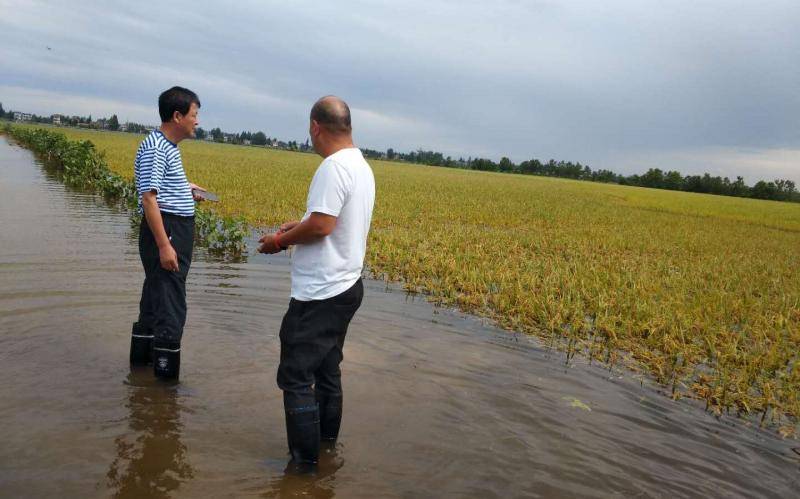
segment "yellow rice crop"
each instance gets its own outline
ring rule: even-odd
[[[490,317],[506,327],[539,335],[555,343],[613,363],[621,351],[673,390],[673,395],[690,394],[704,398],[710,409],[757,413],[782,422],[791,432],[800,414],[800,274],[800,205],[554,179],[371,161],[377,181],[377,200],[368,250],[368,266],[379,277],[403,281],[408,289],[428,293],[434,301]],[[186,140],[181,146],[189,179],[220,194],[222,201],[216,208],[223,215],[242,215],[255,226],[270,226],[302,216],[308,183],[320,159],[314,155]],[[130,178],[135,150],[142,136],[118,133],[64,130],[72,138],[90,139],[105,153],[111,169]]]

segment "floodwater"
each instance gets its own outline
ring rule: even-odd
[[[68,190],[36,163],[29,152],[0,139],[0,483],[0,496],[7,497],[668,497],[796,497],[800,481],[800,456],[791,449],[800,445],[730,419],[717,420],[690,401],[672,401],[630,374],[578,363],[567,367],[562,354],[551,352],[528,337],[499,330],[478,319],[438,308],[379,282],[367,281],[364,301],[349,330],[343,366],[345,414],[338,448],[322,456],[318,473],[306,477],[284,474],[287,453],[281,395],[274,382],[279,355],[278,328],[289,299],[288,256],[252,256],[247,263],[225,263],[197,251],[188,282],[189,314],[184,338],[181,383],[172,386],[156,382],[148,369],[131,371],[128,365],[129,336],[143,276],[128,216],[96,196]]]

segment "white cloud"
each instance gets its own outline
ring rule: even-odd
[[[41,103],[19,91],[23,88],[66,97],[74,110],[80,101],[87,106],[80,114],[127,114],[132,105],[147,117],[155,115],[155,98],[162,89],[177,83],[197,91],[202,101],[201,125],[233,131],[258,130],[290,140],[305,140],[308,110],[318,96],[334,93],[351,103],[359,145],[372,148],[435,149],[451,155],[572,160],[599,167],[640,169],[655,157],[679,168],[717,168],[729,175],[771,175],[789,161],[775,156],[774,151],[800,149],[800,62],[796,20],[800,18],[800,3],[794,0],[754,3],[743,0],[692,1],[622,0],[527,1],[501,0],[489,4],[472,0],[315,2],[243,1],[235,6],[174,1],[159,6],[158,15],[138,5],[87,0],[76,3],[0,0],[0,86],[17,90],[0,94],[4,106],[39,112],[73,112],[62,108],[42,109]],[[119,107],[98,111],[99,102]],[[731,154],[748,147],[757,154]],[[661,151],[650,158],[637,151]]]
[[[0,94],[4,99],[4,107],[15,110],[21,110],[44,116],[48,116],[55,113],[86,116],[90,114],[96,117],[105,117],[116,113],[121,121],[133,121],[148,124],[154,124],[159,121],[156,108],[114,99],[99,98],[52,91],[0,85]]]

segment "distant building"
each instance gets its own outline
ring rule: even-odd
[[[51,116],[52,122],[55,125],[59,125],[59,127],[62,123],[62,116],[58,114],[55,114]]]
[[[118,130],[122,132],[127,132],[128,127],[127,123],[123,123],[125,124],[120,124]]]
[[[247,139],[244,139],[243,142],[244,145],[251,145],[251,140]]]
[[[14,112],[14,120],[17,121],[31,121],[32,117],[32,115],[28,113],[16,112]]]
[[[213,141],[214,139],[213,135],[211,133],[207,133],[204,139],[204,140],[209,141]]]

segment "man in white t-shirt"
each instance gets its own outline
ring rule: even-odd
[[[281,356],[277,377],[278,386],[283,390],[289,448],[295,465],[312,465],[317,462],[321,440],[334,444],[338,435],[342,413],[342,394],[340,364],[343,358],[342,350],[348,326],[363,298],[362,270],[375,196],[373,171],[353,143],[350,110],[345,102],[333,95],[317,100],[311,111],[309,132],[315,151],[324,158],[311,181],[303,220],[284,223],[277,233],[263,235],[259,252],[276,253],[293,245],[291,301],[280,328]]]

